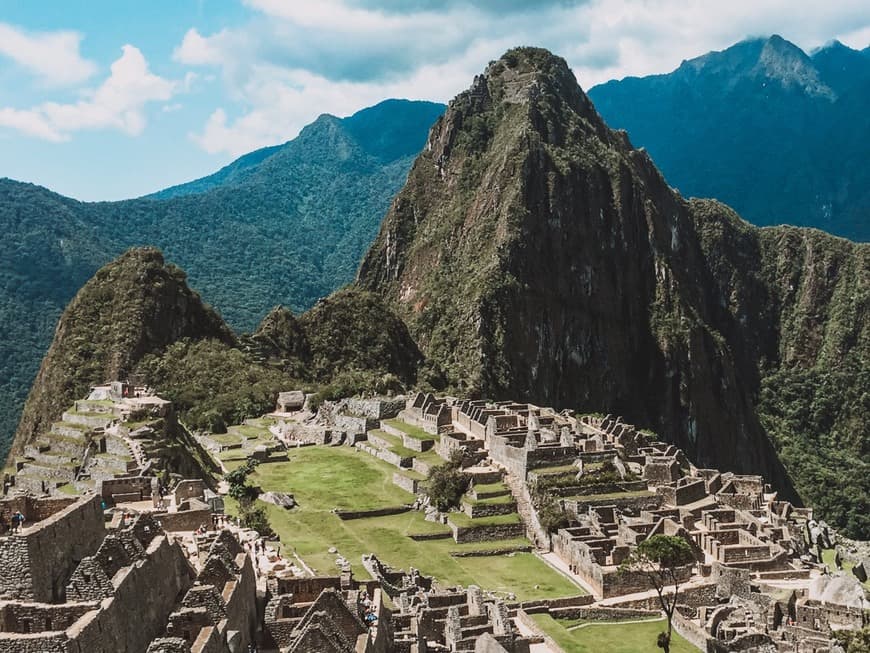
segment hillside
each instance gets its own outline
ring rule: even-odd
[[[81,203],[36,186],[0,178],[0,226],[4,234],[4,255],[0,260],[0,457],[4,457],[23,402],[64,306],[98,268],[132,245],[155,245],[188,271],[192,282],[235,329],[252,330],[272,306],[280,303],[300,312],[351,279],[393,195],[401,187],[414,154],[422,147],[427,130],[444,106],[425,102],[387,101],[344,119],[323,115],[289,143],[248,154],[211,176],[143,198],[119,202]]]
[[[613,81],[589,89],[589,96],[610,127],[627,130],[634,144],[647,149],[669,182],[687,196],[714,197],[734,207],[747,220],[760,226],[784,224],[814,227],[858,241],[870,241],[870,169],[866,162],[866,144],[870,139],[870,118],[866,109],[870,99],[870,48],[858,52],[835,41],[809,55],[777,35],[766,39],[754,39],[684,62],[672,73]]]
[[[764,474],[784,495],[809,501],[854,536],[869,536],[866,423],[860,418],[868,393],[868,248],[812,230],[751,227],[724,205],[709,201],[688,202],[670,188],[645,151],[634,148],[625,133],[609,130],[563,60],[541,50],[520,47],[490,65],[469,90],[456,97],[434,127],[358,273],[358,285],[386,297],[403,317],[423,353],[446,372],[449,384],[467,394],[527,400],[556,407],[617,413],[678,443],[699,465]],[[825,482],[830,463],[850,469],[836,485]],[[818,399],[814,423],[799,423],[801,411]],[[848,374],[858,372],[848,393],[835,375]]]
[[[103,267],[79,290],[60,318],[53,339],[26,402],[11,451],[10,462],[35,440],[49,443],[56,436],[51,427],[74,402],[87,396],[91,385],[130,378],[152,387],[171,402],[187,427],[219,431],[272,410],[279,391],[295,388],[334,388],[350,394],[381,386],[386,390],[401,390],[414,382],[421,356],[403,323],[378,296],[353,289],[343,289],[297,317],[281,306],[270,312],[254,335],[238,339],[216,312],[188,287],[186,274],[174,264],[166,263],[159,249],[133,248]]]

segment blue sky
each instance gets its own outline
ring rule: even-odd
[[[671,71],[682,61],[748,37],[778,33],[808,50],[836,38],[857,49],[870,46],[870,2],[853,0],[820,3],[815,0],[731,0],[726,3],[696,0],[540,0],[531,3],[520,0],[150,0],[146,2],[95,0],[0,0],[0,175],[36,183],[85,201],[133,197],[208,174],[247,151],[289,140],[322,112],[346,115],[391,96],[446,101],[466,87],[486,63],[514,45],[541,45],[567,58],[584,89],[612,78]]]

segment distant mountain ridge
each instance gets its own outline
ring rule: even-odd
[[[352,279],[362,256],[372,240],[391,199],[403,183],[412,159],[423,145],[429,127],[445,108],[437,103],[388,100],[344,119],[324,114],[291,141],[245,155],[213,175],[143,198],[114,202],[82,203],[31,184],[0,178],[0,228],[3,232],[4,255],[0,259],[0,457],[4,456],[25,397],[64,307],[98,268],[131,246],[154,245],[185,269],[206,300],[218,307],[233,328],[251,331],[274,305],[282,304],[300,312]]]
[[[589,96],[610,127],[627,130],[634,144],[648,149],[669,182],[687,196],[715,197],[734,207],[746,219],[759,226],[786,224],[815,227],[856,241],[870,241],[870,168],[865,157],[870,136],[870,48],[858,51],[835,41],[809,54],[777,35],[764,39],[753,39],[686,61],[671,73],[609,82],[589,89]]]

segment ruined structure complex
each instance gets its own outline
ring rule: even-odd
[[[219,515],[223,506],[202,479],[180,480],[168,491],[149,473],[149,461],[138,461],[96,481],[78,476],[71,483],[82,497],[29,483],[46,452],[32,451],[0,505],[0,523],[10,525],[15,512],[26,516],[25,526],[0,534],[0,653],[81,653],[120,651],[147,653],[216,653],[264,650],[299,652],[416,653],[458,651],[525,653],[536,639],[521,634],[517,621],[529,626],[531,612],[550,612],[550,616],[595,619],[653,615],[659,606],[646,577],[621,570],[620,565],[647,538],[660,533],[685,539],[696,559],[676,572],[683,587],[674,624],[680,633],[704,651],[829,652],[836,630],[861,628],[870,621],[865,593],[857,578],[845,573],[830,575],[822,562],[822,547],[831,547],[828,528],[814,521],[812,512],[780,500],[762,478],[695,468],[679,449],[610,416],[578,416],[524,403],[462,400],[419,393],[405,400],[351,399],[325,405],[317,415],[304,411],[304,401],[296,394],[283,397],[272,419],[264,461],[279,460],[272,449],[318,444],[351,446],[395,465],[394,483],[418,493],[422,477],[446,458],[461,463],[472,482],[457,511],[442,514],[421,499],[399,510],[426,509],[428,518],[446,523],[455,542],[511,540],[511,550],[536,550],[590,594],[522,605],[511,595],[474,587],[446,587],[414,570],[396,571],[372,555],[362,558],[370,579],[356,579],[347,563],[336,576],[317,576],[302,563],[289,565],[261,543],[258,533],[241,529]],[[112,397],[124,388],[105,387],[86,401],[109,410],[114,423],[92,426],[84,454],[114,438],[133,452],[131,420],[170,415],[171,407],[159,397]],[[549,531],[539,515],[540,506],[554,502],[566,517],[562,526]],[[264,444],[235,445],[257,458]],[[530,544],[519,547],[514,543],[525,534]]]

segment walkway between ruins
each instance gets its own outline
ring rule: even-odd
[[[595,594],[592,588],[581,578],[570,571],[570,567],[554,552],[536,553],[545,563],[570,580],[576,585],[581,588],[590,595],[594,596]]]
[[[592,626],[612,626],[613,622],[602,621],[600,622],[591,621],[567,627],[566,630],[573,631]],[[628,620],[621,620],[617,623],[621,625],[665,621],[665,616],[661,616],[657,618],[655,618]]]
[[[529,649],[530,653],[564,653],[564,651],[554,643],[551,645],[552,640],[548,637],[539,629],[530,627],[519,618],[515,618],[514,622],[519,633],[526,637],[546,637],[541,643],[530,644]]]

